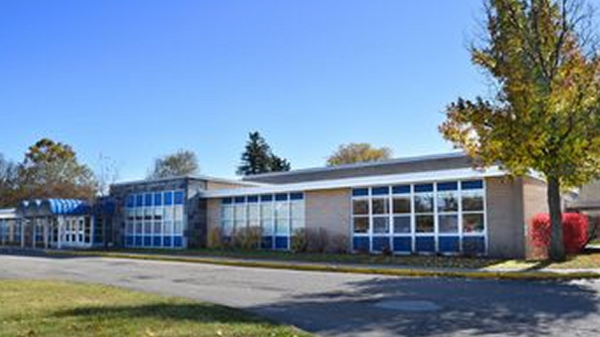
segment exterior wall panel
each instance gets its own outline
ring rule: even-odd
[[[330,250],[336,249],[335,244],[342,242],[347,242],[350,250],[351,214],[351,189],[336,189],[334,190],[314,191],[305,193],[305,210],[306,228],[309,230],[318,230],[321,228],[326,230],[328,234],[330,243]]]

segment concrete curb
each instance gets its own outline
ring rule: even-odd
[[[45,251],[46,255],[61,256],[88,256],[155,261],[193,263],[240,267],[304,271],[347,273],[406,277],[435,277],[504,280],[523,280],[527,281],[538,280],[552,280],[563,281],[585,279],[600,279],[600,273],[589,271],[574,271],[566,272],[544,271],[504,271],[452,270],[408,268],[389,268],[349,265],[337,265],[313,263],[296,263],[251,260],[246,260],[223,258],[173,256],[150,254],[124,253],[115,252],[79,251]]]

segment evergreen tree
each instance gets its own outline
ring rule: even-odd
[[[285,159],[279,157],[273,154],[271,149],[265,139],[261,136],[259,132],[252,132],[249,134],[249,138],[241,158],[241,163],[238,167],[237,172],[238,175],[252,175],[271,172],[284,171],[289,171],[291,167],[290,163]]]

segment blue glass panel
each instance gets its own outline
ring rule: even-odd
[[[288,194],[276,194],[275,196],[275,200],[278,201],[284,201],[288,200]]]
[[[372,195],[388,195],[389,193],[389,187],[374,187],[376,188],[372,188]]]
[[[261,201],[264,202],[272,201],[273,199],[273,195],[261,195],[260,198]]]
[[[411,189],[410,190],[410,185],[400,185],[398,186],[393,186],[393,194],[409,194]]]
[[[172,247],[172,245],[173,241],[171,236],[164,236],[163,239],[163,247]]]
[[[277,236],[275,240],[275,248],[278,249],[288,249],[288,237],[286,236]]]
[[[136,206],[138,207],[142,207],[143,205],[143,196],[142,194],[138,194],[137,196],[136,194]]]
[[[126,206],[130,208],[135,206],[135,196],[133,195],[129,195],[127,198]]]
[[[183,247],[183,238],[180,236],[175,236],[174,239],[174,247]]]
[[[142,245],[142,237],[140,236],[135,236],[134,239],[134,246],[139,247],[143,246]]]
[[[293,193],[290,195],[290,199],[293,200],[303,200],[304,198],[304,194],[302,193]]]
[[[458,190],[458,182],[445,182],[443,183],[438,183],[437,188],[438,191],[454,191]]]
[[[248,196],[247,198],[247,202],[250,203],[254,203],[258,202],[258,196]]]
[[[153,197],[151,193],[146,193],[148,194],[145,194],[144,202],[144,206],[145,206],[149,207],[153,205]]]
[[[175,204],[178,205],[183,205],[184,203],[184,193],[182,191],[178,191],[174,193]]]
[[[162,206],[163,201],[162,194],[161,192],[154,194],[154,205],[157,206]]]
[[[145,236],[144,239],[144,246],[151,246],[152,244],[152,237],[148,236]]]
[[[463,237],[463,253],[468,254],[484,254],[485,252],[485,241],[484,237]]]
[[[161,247],[162,245],[161,241],[161,237],[154,237],[153,240],[153,246],[156,247]]]
[[[377,237],[373,237],[373,251],[381,251],[386,250],[391,251],[391,247],[390,238],[389,236],[381,237],[375,236]]]
[[[244,203],[246,199],[244,198],[246,197],[235,197],[235,198],[234,202],[237,203]]]
[[[352,194],[352,195],[356,197],[361,196],[368,196],[369,194],[369,192],[368,188],[360,188],[356,189],[353,189]]]
[[[164,192],[164,204],[167,206],[172,206],[173,204],[173,192],[168,191],[170,192]]]
[[[416,251],[419,252],[435,252],[435,241],[434,237],[417,237],[416,240]]]
[[[232,242],[232,237],[230,236],[223,236],[222,239],[224,244],[228,244]]]
[[[134,237],[132,236],[126,236],[125,243],[126,246],[130,247],[134,245]]]
[[[223,198],[222,200],[222,204],[232,204],[233,202],[233,198]]]
[[[262,242],[261,247],[264,249],[272,249],[273,247],[273,238],[270,236],[265,236],[262,238]]]
[[[414,186],[415,192],[432,192],[433,190],[433,184],[420,184]]]
[[[353,240],[353,249],[354,251],[363,252],[369,252],[370,250],[370,245],[369,238],[367,237],[354,237]]]
[[[439,247],[439,251],[445,253],[456,253],[460,252],[460,241],[458,236],[454,237],[439,237],[438,242]]]
[[[395,252],[411,252],[412,250],[412,238],[410,237],[394,237],[393,240],[393,247]]]
[[[474,180],[470,181],[465,181],[461,182],[461,188],[464,190],[478,189],[482,189],[483,187],[483,181],[481,180]]]

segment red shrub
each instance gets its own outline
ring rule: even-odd
[[[563,240],[565,247],[565,251],[569,254],[579,253],[584,247],[588,238],[588,219],[585,215],[577,213],[564,213],[562,218],[563,228]],[[540,248],[547,251],[550,245],[551,230],[550,229],[550,218],[548,214],[542,213],[535,216],[532,222],[531,231],[531,236],[532,242],[535,247]]]

